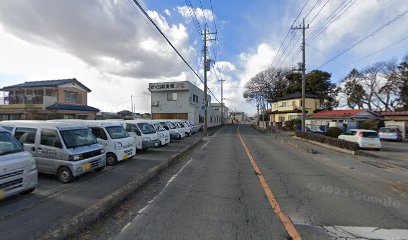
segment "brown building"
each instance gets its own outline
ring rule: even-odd
[[[72,79],[51,80],[43,81],[33,81],[4,87],[0,89],[4,94],[3,101],[0,106],[0,120],[21,120],[25,119],[30,120],[40,120],[60,118],[94,119],[99,109],[87,105],[87,95],[91,90],[74,78]]]

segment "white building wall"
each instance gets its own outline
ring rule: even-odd
[[[152,88],[151,84],[149,88],[151,92],[151,114],[160,113],[188,113],[188,119],[196,124],[200,124],[200,116],[202,117],[202,121],[204,121],[204,112],[201,108],[204,104],[204,92],[200,89],[191,83],[187,81],[184,82],[174,82],[154,83],[154,85],[166,84],[164,85],[172,84],[183,83],[187,86],[180,90],[174,89],[166,90],[168,89],[163,89],[155,90],[154,87]],[[167,101],[167,93],[177,93],[177,101]],[[212,111],[211,106],[208,109],[208,126],[214,126],[218,123],[214,122],[210,122],[211,118]],[[194,101],[193,95],[198,96],[198,102]],[[208,94],[208,101],[211,102],[211,98]]]

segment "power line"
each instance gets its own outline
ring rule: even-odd
[[[408,40],[408,36],[405,36],[405,37],[384,47],[377,50],[355,61],[353,61],[353,63],[357,63],[370,57],[380,52],[398,44],[406,40]],[[337,72],[345,68],[350,67],[353,65],[344,66],[343,64],[343,67],[336,70],[331,73],[333,73]]]
[[[220,48],[219,45],[218,31],[217,27],[216,20],[213,9],[212,0],[210,0],[210,7],[213,20],[213,24],[214,24],[215,31],[217,34],[216,41],[216,45],[219,57],[219,59],[222,59],[221,54]]]
[[[318,37],[318,35],[322,33],[331,25],[336,21],[350,9],[357,1],[358,0],[352,0],[349,4],[344,7],[337,12],[327,24],[320,29],[313,37],[309,37],[308,41],[309,40],[307,45]]]
[[[315,3],[304,18],[305,18],[306,20],[309,15],[313,10],[316,6],[321,0],[317,0]]]
[[[330,0],[327,0],[323,5],[318,11],[316,14],[309,23],[310,25],[320,13],[323,9],[328,3]]]
[[[149,20],[155,27],[158,32],[164,37],[167,42],[173,49],[182,60],[189,68],[199,80],[203,83],[205,83],[197,73],[185,59],[181,54],[176,48],[162,31],[156,24],[153,20],[148,14],[144,8],[142,7],[138,1],[139,0],[133,0],[133,1],[139,8],[142,12]],[[211,94],[212,94],[216,101],[220,103],[220,102],[215,96],[210,89],[208,89]]]
[[[275,61],[281,49],[286,41],[286,40],[288,36],[291,31],[291,29],[290,27],[286,35],[279,48],[278,49],[278,50],[274,57],[271,65],[274,66],[278,65],[275,62]],[[307,0],[301,9],[291,26],[292,28],[293,26],[296,22],[299,17],[303,11],[305,7],[309,1],[310,0]]]
[[[185,0],[185,2],[187,6],[189,14],[192,19],[193,23],[194,24],[199,37],[201,37],[202,30],[201,25],[198,20],[194,9],[192,4],[190,0]]]
[[[406,10],[381,26],[374,31],[364,37],[358,41],[353,44],[349,47],[336,55],[334,57],[327,61],[318,68],[321,68],[330,62],[344,54],[363,42],[377,33],[391,24],[395,22],[406,14],[408,13],[408,9]]]
[[[345,4],[350,0],[345,0],[328,16],[327,16],[321,24],[321,25],[317,27],[317,28],[308,38],[307,44],[308,44],[319,34],[320,34],[322,29],[323,29],[330,24],[331,24],[331,20],[343,9],[345,8],[344,4]]]

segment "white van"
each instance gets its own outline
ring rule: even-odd
[[[189,136],[191,136],[193,132],[193,128],[189,125],[188,121],[184,120],[180,121],[180,122],[186,129],[186,134]]]
[[[181,139],[185,137],[185,132],[181,129],[177,127],[175,123],[172,122],[172,120],[166,120],[162,119],[164,120],[160,120],[160,123],[165,129],[170,131],[170,139]]]
[[[183,120],[172,120],[171,122],[176,125],[177,128],[184,132],[185,136],[189,136],[190,135],[190,131],[188,127],[185,124],[184,126]]]
[[[113,121],[99,120],[79,120],[68,119],[64,120],[50,120],[56,122],[66,122],[83,125],[90,128],[97,140],[104,148],[106,156],[106,165],[115,165],[118,161],[122,161],[131,158],[136,155],[136,145],[133,138],[127,133],[121,123]]]
[[[159,147],[161,143],[158,135],[157,132],[153,126],[149,121],[143,120],[124,120],[122,123],[129,134],[130,136],[134,137],[136,145],[136,148],[142,150],[142,149],[146,149],[152,147]]]
[[[161,146],[163,146],[170,143],[170,131],[166,129],[161,125],[159,121],[155,120],[151,120],[150,122],[153,126],[157,132],[158,135],[161,142]]]
[[[19,193],[26,194],[31,193],[36,187],[38,183],[38,175],[34,158],[31,153],[24,151],[23,147],[10,132],[0,126],[0,200]]]
[[[0,126],[12,127],[12,134],[23,144],[25,150],[31,152],[35,160],[37,168],[39,173],[55,174],[62,183],[70,183],[74,178],[92,170],[101,171],[106,165],[105,153],[103,147],[99,144],[89,128],[84,126],[58,122],[34,121],[2,121]]]

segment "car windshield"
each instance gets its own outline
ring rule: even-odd
[[[5,131],[1,132],[0,133],[0,155],[5,155],[14,153],[24,151],[21,145],[9,132],[3,132]]]
[[[165,129],[159,124],[161,123],[155,123],[153,124],[156,130],[159,131],[165,131]]]
[[[143,134],[152,134],[156,133],[156,130],[154,129],[153,125],[152,125],[148,123],[137,123],[137,125]]]
[[[174,124],[171,122],[166,122],[170,129],[175,129],[176,128],[175,124]]]
[[[92,133],[93,132],[89,129],[75,129],[71,130],[64,130],[60,131],[63,140],[67,148],[73,148],[90,145],[95,144],[97,143],[96,139]]]
[[[396,129],[392,128],[382,128],[381,127],[380,132],[387,133],[395,133],[396,131]]]
[[[129,137],[128,133],[125,130],[122,126],[113,126],[109,127],[106,127],[106,129],[109,135],[112,139],[117,139]]]
[[[169,130],[169,127],[165,124],[167,123],[161,122],[160,123],[160,124],[164,129]]]
[[[376,132],[363,132],[363,137],[368,138],[378,138],[378,133]]]

